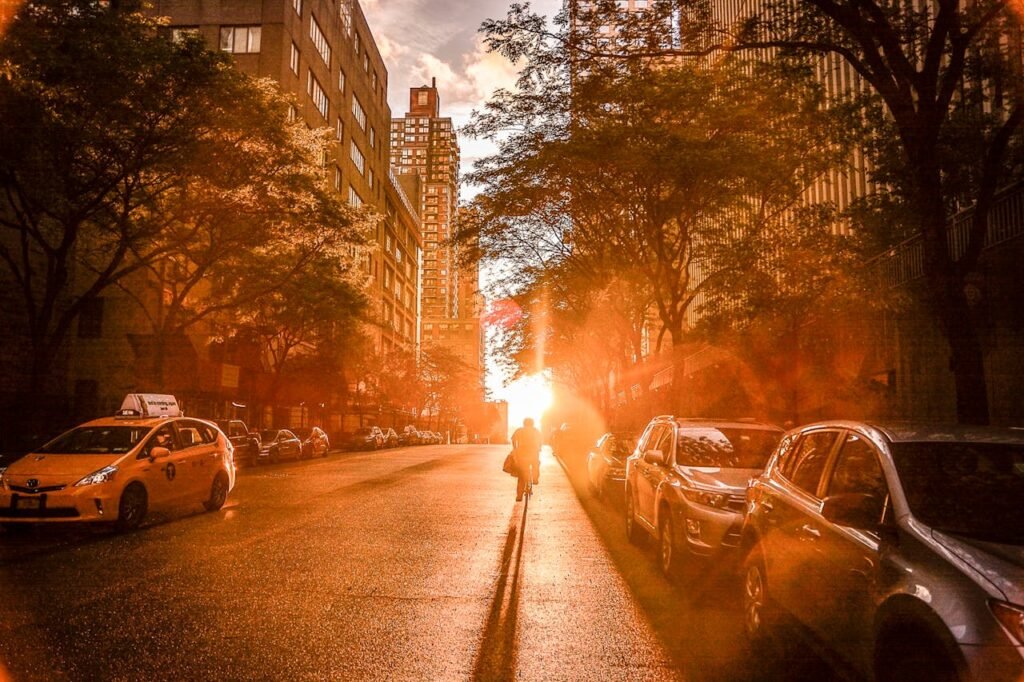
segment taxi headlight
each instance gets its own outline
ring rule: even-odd
[[[100,484],[112,481],[118,469],[117,465],[110,465],[94,472],[83,478],[74,485],[76,487]]]

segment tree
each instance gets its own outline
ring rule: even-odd
[[[476,203],[482,217],[473,236],[488,257],[514,262],[518,276],[512,285],[529,286],[556,269],[590,294],[603,290],[612,275],[642,282],[662,326],[656,345],[667,335],[675,346],[685,343],[687,321],[697,300],[729,279],[744,276],[745,268],[760,256],[758,234],[768,225],[782,219],[799,204],[804,187],[843,157],[845,109],[822,107],[822,94],[805,69],[724,59],[715,66],[692,60],[667,60],[635,50],[611,59],[596,54],[610,43],[661,45],[665,25],[651,26],[648,33],[601,31],[591,16],[585,24],[571,9],[559,16],[555,33],[523,6],[513,6],[506,21],[485,24],[487,46],[524,66],[515,92],[498,92],[466,130],[470,135],[495,140],[500,152],[478,163],[470,178],[485,188]],[[615,3],[604,3],[600,10],[615,14]]]

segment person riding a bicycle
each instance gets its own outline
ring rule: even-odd
[[[539,484],[539,461],[542,439],[540,432],[534,425],[533,419],[529,417],[523,420],[523,425],[514,432],[511,438],[518,473],[516,501],[521,501],[530,479],[530,472],[532,471],[532,484]]]

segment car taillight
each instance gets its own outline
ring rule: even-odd
[[[995,617],[1007,632],[1016,645],[1024,645],[1024,608],[1009,603],[996,600],[990,600],[989,605],[990,609]]]

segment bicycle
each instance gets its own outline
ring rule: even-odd
[[[531,463],[528,468],[528,476],[526,486],[524,490],[524,495],[527,501],[532,497],[533,485],[533,466]]]

